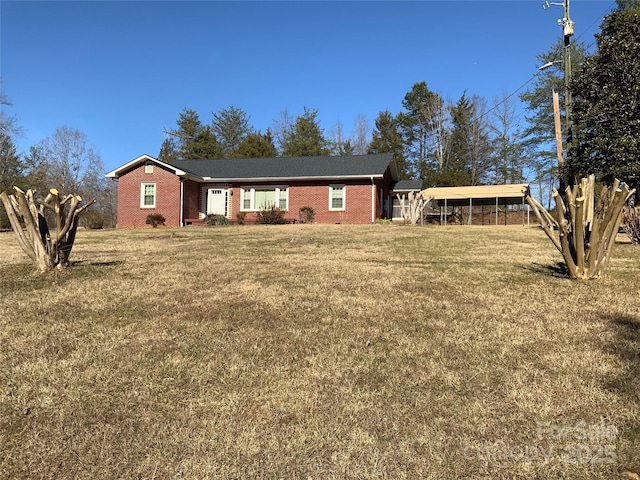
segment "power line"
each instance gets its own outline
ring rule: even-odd
[[[537,74],[535,72],[529,79],[515,90],[510,93],[499,102],[497,103],[491,108],[485,112],[480,116],[480,120],[481,119],[488,115],[499,107],[505,103],[512,97],[521,90],[535,78]]]
[[[508,101],[511,97],[520,91],[536,77],[538,73],[536,72],[524,83],[515,90],[508,95],[490,109],[485,112],[480,118],[482,118],[486,116]],[[578,36],[574,39],[577,41],[590,30],[592,26],[608,13],[611,11],[612,7],[615,7],[615,2],[611,2],[607,8]],[[522,118],[525,114],[521,114],[518,118]]]
[[[603,13],[601,14],[578,36],[576,37],[576,41],[580,39],[581,37],[587,33],[587,31],[592,28],[594,24],[600,20],[606,15],[611,12],[612,7],[614,7],[615,3],[616,2],[611,2],[611,3]]]

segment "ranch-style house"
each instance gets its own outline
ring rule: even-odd
[[[155,212],[164,216],[166,226],[184,226],[201,222],[208,214],[220,214],[235,222],[237,212],[245,212],[247,222],[255,221],[255,212],[274,205],[284,211],[286,220],[292,222],[297,221],[301,207],[309,206],[315,210],[315,223],[371,224],[380,218],[394,217],[394,187],[398,185],[405,192],[405,182],[398,182],[398,170],[392,154],[341,156],[192,160],[178,160],[167,164],[145,153],[105,175],[118,182],[117,207],[117,228],[132,228],[145,227],[147,216]],[[413,188],[420,191],[420,184]]]

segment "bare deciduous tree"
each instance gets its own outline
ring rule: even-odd
[[[491,109],[493,120],[490,125],[494,150],[494,159],[491,172],[488,172],[492,183],[499,184],[517,183],[524,180],[524,146],[521,133],[518,128],[518,123],[515,104],[511,95],[504,91],[500,97],[494,97]]]
[[[113,187],[104,176],[104,169],[101,157],[94,148],[88,145],[87,136],[84,132],[67,126],[63,126],[56,129],[52,135],[44,139],[32,148],[27,158],[29,173],[29,180],[28,185],[35,190],[44,191],[51,186],[62,192],[73,192],[83,198],[89,198],[96,199],[96,205],[92,210],[92,214],[86,218],[95,226],[110,225],[115,224],[115,199],[112,191]]]
[[[274,120],[273,125],[273,135],[277,146],[280,152],[282,152],[287,139],[294,125],[295,119],[290,116],[289,112],[285,109],[286,110],[281,111],[277,119]]]
[[[42,153],[48,164],[48,181],[62,191],[70,191],[82,193],[82,184],[85,176],[93,175],[97,166],[102,174],[101,160],[93,148],[87,146],[87,136],[79,130],[64,126],[56,128],[53,134],[40,142]]]
[[[332,127],[329,132],[329,142],[331,150],[331,154],[337,156],[341,155],[343,150],[343,146],[345,143],[344,124],[338,119]]]
[[[368,120],[364,114],[358,114],[354,122],[354,130],[352,136],[352,143],[354,150],[354,154],[359,155],[363,155],[367,153],[369,144],[368,138],[370,129]]]

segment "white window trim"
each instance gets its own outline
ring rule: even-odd
[[[157,191],[157,187],[155,182],[141,182],[140,199],[140,208],[151,209],[156,207]],[[145,187],[151,185],[152,185],[154,189],[153,200],[153,205],[145,205]]]
[[[240,187],[240,210],[246,212],[255,212],[260,210],[260,206],[255,206],[255,190],[275,190],[275,195],[278,203],[277,207],[279,208],[280,193],[283,189],[286,193],[286,208],[282,209],[285,211],[289,211],[289,186],[280,185],[278,186],[256,186],[248,187],[250,186]],[[246,191],[249,191],[250,207],[245,209],[245,199]]]
[[[392,220],[403,220],[404,218],[402,214],[401,206],[400,201],[397,197],[392,197],[391,202],[391,212],[390,217],[391,215]],[[397,205],[397,209],[400,213],[399,217],[394,216],[394,214],[396,210],[396,205]]]
[[[328,197],[328,211],[346,211],[346,185],[342,184],[340,185],[329,185],[328,192],[329,192]],[[342,198],[342,208],[333,208],[332,195],[333,189],[337,189],[341,188],[343,193]]]

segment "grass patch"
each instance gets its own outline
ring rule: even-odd
[[[638,308],[640,248],[617,244],[607,278],[581,283],[565,279],[558,268],[559,256],[541,230],[523,227],[436,227],[288,225],[264,228],[260,226],[79,232],[72,256],[73,267],[55,276],[34,276],[11,235],[0,235],[0,475],[4,478],[50,477],[77,478],[320,479],[331,478],[617,478],[623,470],[640,471],[639,404],[640,318]]]

